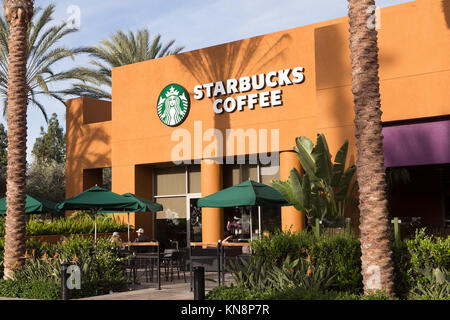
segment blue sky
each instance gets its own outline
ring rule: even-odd
[[[151,35],[161,34],[163,43],[176,38],[176,45],[186,46],[184,51],[188,51],[237,40],[287,29],[344,16],[347,14],[347,0],[124,0],[57,0],[56,5],[55,23],[65,21],[70,17],[68,10],[70,6],[78,6],[80,10],[80,30],[66,37],[60,44],[69,47],[95,45],[100,40],[108,37],[119,29],[126,31],[131,30],[135,31],[142,28],[149,28]],[[38,109],[30,105],[28,113],[28,155],[30,155],[33,144],[40,133],[40,126],[46,127],[46,123]],[[65,128],[65,107],[60,103],[44,98],[42,100],[49,115],[56,111],[61,122]],[[68,60],[58,66],[64,68],[87,63],[87,57],[81,57],[74,61]],[[408,2],[408,0],[377,0],[377,5],[382,7]],[[35,6],[46,7],[51,1],[45,0],[35,0]],[[6,119],[0,119],[1,123],[6,123]]]

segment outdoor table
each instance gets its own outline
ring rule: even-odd
[[[157,247],[157,252],[141,253],[137,253],[131,258],[132,264],[133,279],[133,283],[136,283],[136,276],[137,272],[135,264],[136,259],[144,259],[149,261],[153,264],[156,260],[158,283],[158,290],[162,289],[161,288],[160,267],[160,261],[161,255],[160,253],[159,242],[151,241],[153,242],[126,242],[121,245],[124,247],[129,247],[127,248],[136,247],[141,247],[152,246]],[[152,281],[153,279],[153,270],[152,272]]]
[[[247,248],[251,251],[251,245],[249,242],[245,242],[227,241],[227,239],[226,239],[220,243],[220,269],[222,276],[222,283],[225,283],[225,272],[227,263],[226,260],[232,258],[230,259],[236,258],[249,256],[247,254],[243,254],[243,247]],[[234,251],[234,253],[226,253],[226,249],[227,247]],[[240,252],[242,253],[237,255],[236,254],[236,249],[239,249],[237,248],[241,248]]]

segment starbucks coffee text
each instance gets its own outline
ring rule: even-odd
[[[212,98],[240,93],[248,92],[252,90],[256,90],[262,92],[240,95],[235,97],[219,98],[215,99],[212,106],[215,114],[220,114],[224,112],[230,113],[238,110],[242,112],[246,106],[251,111],[258,105],[263,108],[282,105],[282,89],[266,91],[260,91],[267,87],[274,88],[279,86],[283,86],[303,83],[305,80],[304,67],[294,67],[296,68],[276,71],[249,76],[242,77],[238,79],[229,79],[225,81],[218,81],[214,83],[208,83],[194,86],[194,99],[200,100],[205,97]]]

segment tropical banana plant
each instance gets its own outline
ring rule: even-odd
[[[298,210],[305,212],[310,224],[315,217],[321,219],[328,218],[343,217],[344,213],[347,196],[356,168],[354,165],[345,169],[348,150],[348,140],[343,144],[337,153],[333,162],[325,136],[322,134],[318,134],[316,144],[306,137],[297,137],[294,149],[304,171],[303,177],[295,168],[291,170],[290,176],[288,181],[273,180],[272,184],[284,197],[289,202]]]

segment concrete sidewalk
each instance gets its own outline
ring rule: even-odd
[[[193,292],[190,291],[190,283],[185,283],[167,284],[163,282],[161,286],[161,291],[153,287],[151,288],[141,289],[124,292],[116,293],[105,295],[91,297],[80,299],[81,300],[193,300],[194,297]]]
[[[165,281],[164,277],[161,278],[161,290],[155,289],[155,283],[149,284],[145,283],[141,285],[134,286],[133,290],[129,291],[85,298],[79,300],[194,300],[194,293],[190,291],[190,282],[189,273],[186,273],[187,282],[185,283],[183,279],[174,279],[174,281]],[[218,286],[217,282],[205,280],[205,291],[207,292]],[[205,274],[205,278],[217,280],[217,273],[208,273]],[[231,274],[226,274],[225,281],[226,284],[230,284],[232,280]]]

